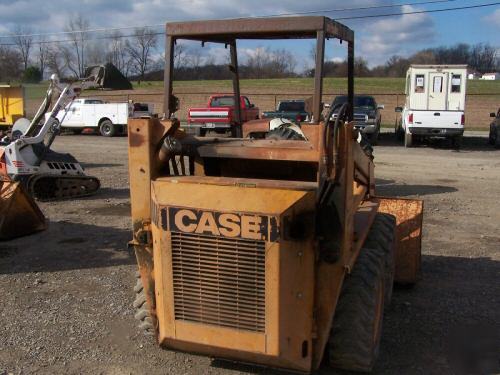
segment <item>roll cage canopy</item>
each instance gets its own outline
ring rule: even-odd
[[[165,93],[164,100],[165,116],[170,117],[174,111],[175,102],[172,98],[172,90],[174,51],[176,40],[192,40],[199,41],[203,44],[207,42],[220,43],[230,47],[231,64],[229,68],[233,75],[233,93],[235,97],[235,117],[241,121],[241,111],[239,101],[240,93],[236,41],[240,39],[268,40],[273,39],[316,39],[316,53],[313,106],[312,111],[312,122],[318,124],[320,120],[325,40],[332,38],[348,42],[348,96],[351,109],[350,117],[352,120],[353,87],[354,81],[354,32],[346,26],[326,17],[320,16],[307,16],[303,17],[244,18],[225,20],[193,21],[187,22],[172,22],[166,24],[165,83]]]

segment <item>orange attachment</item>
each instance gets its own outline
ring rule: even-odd
[[[20,183],[3,178],[0,181],[0,240],[5,240],[30,234],[47,228],[45,217],[31,196],[28,194]]]

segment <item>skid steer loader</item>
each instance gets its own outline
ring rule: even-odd
[[[372,148],[361,140],[352,123],[354,36],[350,29],[326,17],[278,18],[167,23],[164,119],[129,119],[129,166],[134,246],[139,270],[135,306],[140,326],[154,336],[162,347],[220,358],[304,372],[316,370],[324,360],[332,366],[350,370],[371,371],[378,353],[384,309],[390,301],[393,282],[414,283],[418,280],[422,218],[422,201],[376,196]],[[240,97],[236,45],[236,39],[285,39],[313,38],[317,41],[314,98],[311,123],[301,123],[300,132],[292,127],[280,127],[265,139],[235,138],[200,138],[185,134],[175,116],[179,101],[172,95],[174,43],[181,38],[229,45],[235,99]],[[349,71],[348,88],[349,103],[338,110],[339,115],[332,121],[333,107],[323,117],[321,100],[325,41],[334,38],[347,42]],[[248,126],[262,127],[262,122],[240,124],[240,138]]]
[[[46,228],[44,217],[33,199],[45,201],[76,198],[91,195],[98,191],[101,182],[95,177],[86,175],[82,166],[72,155],[60,153],[51,150],[51,145],[60,131],[60,123],[57,119],[58,112],[64,111],[66,115],[72,101],[85,89],[98,87],[113,88],[114,81],[108,79],[105,83],[101,66],[88,68],[94,74],[75,83],[61,85],[56,75],[53,75],[44,100],[32,121],[24,119],[16,121],[9,135],[2,138],[0,144],[0,239],[8,239],[32,233]],[[53,96],[57,97],[49,117],[44,117],[51,106]]]

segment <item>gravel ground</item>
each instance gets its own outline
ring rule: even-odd
[[[131,237],[130,228],[126,137],[109,139],[90,135],[58,137],[54,146],[55,150],[70,152],[84,164],[88,173],[101,179],[102,189],[98,195],[74,201],[39,204],[51,223],[48,231],[0,244],[0,374],[81,374],[201,374],[270,373],[262,369],[216,361],[208,358],[162,350],[149,338],[142,335],[136,327],[132,308],[135,261],[126,244]],[[386,313],[380,356],[374,374],[435,374],[454,373],[450,343],[476,342],[487,333],[500,333],[500,200],[500,152],[486,145],[486,133],[471,133],[465,138],[463,150],[456,152],[439,143],[405,150],[394,142],[391,135],[385,134],[375,151],[378,194],[423,198],[425,202],[422,281],[411,290],[396,288],[391,308]],[[331,373],[323,368],[320,373]]]

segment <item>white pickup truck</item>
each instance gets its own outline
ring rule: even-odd
[[[396,134],[404,143],[405,147],[411,147],[416,140],[438,137],[451,139],[453,147],[460,147],[464,130],[465,118],[465,106],[467,75],[467,65],[412,65],[407,72],[406,81],[406,96],[405,107],[396,107],[396,112],[402,112],[401,118],[396,123]]]
[[[98,129],[101,135],[109,137],[126,132],[126,125],[129,117],[138,117],[151,116],[151,112],[149,104],[129,103],[107,103],[100,99],[88,98],[79,98],[70,103],[64,110],[60,111],[57,116],[62,128],[69,128],[76,132],[80,132],[85,128],[93,128]],[[50,112],[45,115],[50,117]]]

